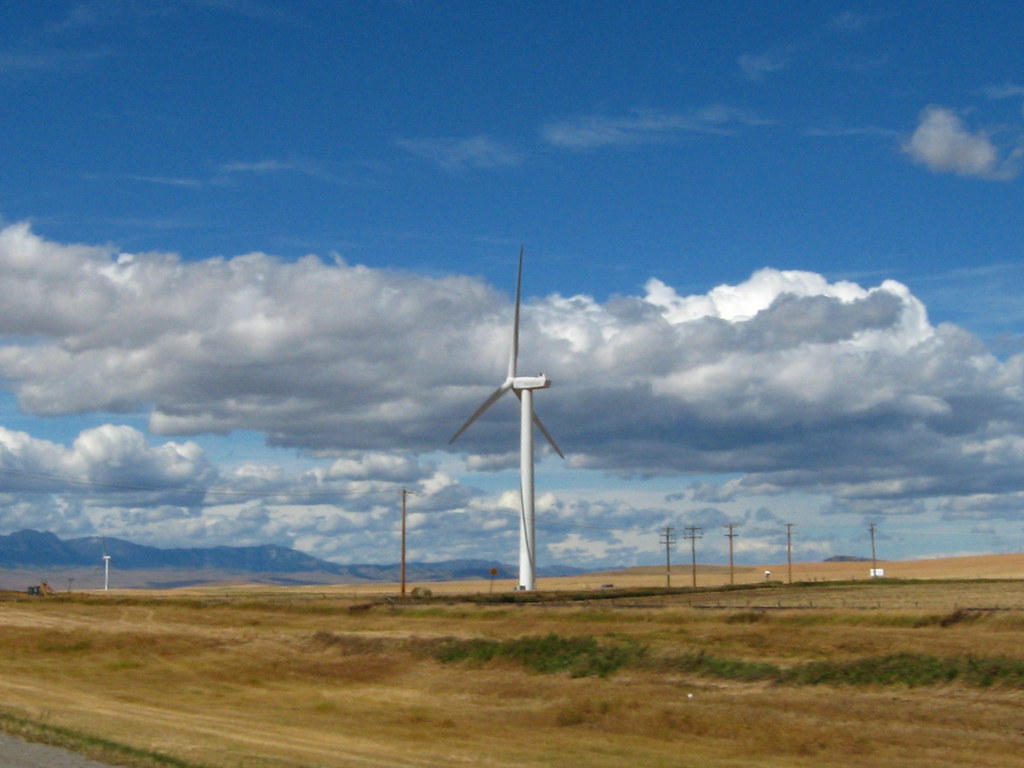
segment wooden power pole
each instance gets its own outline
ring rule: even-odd
[[[876,523],[869,523],[869,529],[871,540],[872,564],[871,576],[874,577],[877,575],[877,567],[876,552],[875,539]]]
[[[733,540],[738,534],[734,533],[735,524],[731,523],[726,525],[728,532],[725,534],[729,540],[729,580],[730,585],[734,585],[734,573]]]
[[[671,587],[671,575],[670,552],[671,547],[676,543],[675,529],[670,526],[666,526],[660,536],[660,541],[665,545],[666,557],[666,588]]]
[[[695,544],[695,540],[702,537],[702,528],[695,526],[687,526],[685,529],[687,533],[683,537],[691,541],[692,582],[693,587],[697,587]]]
[[[788,522],[785,526],[787,530],[787,553],[788,575],[788,583],[792,585],[792,529],[794,524]]]
[[[400,596],[404,598],[406,594],[406,541],[407,537],[406,514],[406,505],[407,497],[410,492],[405,489],[401,489],[401,543],[400,588]]]

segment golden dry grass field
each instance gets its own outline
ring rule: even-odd
[[[0,728],[57,742],[118,764],[218,768],[497,766],[873,766],[1024,766],[1024,557],[1003,556],[925,563],[884,563],[889,580],[868,581],[866,563],[794,564],[794,584],[764,583],[763,567],[726,589],[727,569],[701,568],[697,589],[662,590],[664,570],[645,569],[564,580],[541,580],[542,602],[512,602],[508,584],[494,584],[495,602],[486,602],[490,583],[433,585],[434,599],[394,601],[395,590],[378,586],[276,589],[243,586],[156,592],[81,593],[41,599],[10,594],[0,604]],[[673,587],[688,585],[689,569],[673,573]],[[786,565],[767,567],[785,580]]]

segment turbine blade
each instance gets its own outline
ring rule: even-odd
[[[549,432],[536,414],[533,414],[533,423],[537,426],[539,430],[547,440],[560,458],[564,459],[565,457],[563,453],[558,446]]]
[[[533,541],[527,541],[526,551],[528,560],[530,564],[530,568],[535,574],[536,568],[535,550],[536,548],[535,537]],[[525,494],[523,486],[521,481],[520,488],[520,521],[521,529],[525,530],[526,526]]]
[[[532,423],[537,426],[539,430],[560,458],[564,459],[565,457],[563,453],[549,432],[535,412],[532,415]],[[513,390],[518,398],[522,400],[520,392],[517,390]]]
[[[464,432],[489,408],[512,386],[508,383],[505,383],[495,390],[481,406],[474,412],[448,442],[451,444]]]
[[[520,310],[521,300],[522,271],[523,265],[524,248],[521,244],[518,267],[513,326],[512,346],[511,346],[507,378],[510,380],[516,376],[519,341]]]

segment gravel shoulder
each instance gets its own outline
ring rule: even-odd
[[[111,768],[107,765],[86,758],[76,753],[55,747],[23,741],[5,734],[0,734],[0,768]]]

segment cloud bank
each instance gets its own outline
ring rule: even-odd
[[[393,529],[397,488],[416,489],[417,523],[436,532],[428,553],[436,557],[515,549],[515,494],[492,495],[459,482],[452,470],[507,468],[516,451],[517,408],[496,406],[444,457],[450,435],[505,375],[512,298],[473,277],[432,278],[311,257],[289,262],[261,253],[189,262],[169,253],[127,254],[110,247],[55,243],[18,224],[0,230],[0,275],[7,299],[0,306],[0,375],[27,415],[148,420],[147,433],[114,423],[83,431],[71,445],[5,428],[0,433],[0,465],[8,505],[0,524],[90,533],[102,525],[150,542],[282,541],[322,555],[358,560]],[[919,511],[926,501],[952,518],[1006,517],[1007,503],[1024,493],[1024,356],[998,359],[973,335],[953,325],[931,325],[925,308],[906,286],[890,280],[869,288],[807,272],[762,269],[743,282],[688,296],[652,277],[641,295],[616,297],[603,303],[583,295],[534,298],[524,305],[520,372],[547,372],[556,384],[536,397],[538,411],[569,457],[565,471],[625,478],[728,476],[713,486],[696,484],[682,497],[708,514],[731,501],[794,493],[823,495],[843,509]],[[641,546],[633,539],[663,523],[675,501],[635,505],[618,498],[586,499],[565,491],[542,500],[552,553],[576,552],[582,536],[605,561],[626,562]],[[305,468],[217,464],[201,446],[205,434],[237,432],[262,434],[269,445],[297,449]]]

